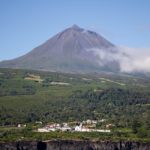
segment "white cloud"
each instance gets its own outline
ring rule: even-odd
[[[120,51],[122,51],[130,56],[128,58],[124,58],[124,57],[120,59],[120,70],[123,72],[150,72],[150,49],[134,48],[120,47]]]
[[[129,72],[127,73],[136,72],[150,72],[150,49],[142,49],[123,47],[118,47],[117,50],[117,52],[113,52],[115,51],[113,50],[112,54],[108,48],[108,50],[104,49],[100,49],[94,48],[87,51],[93,51],[99,58],[99,62],[100,66],[102,66],[109,62],[114,61],[120,62],[119,63],[120,67],[120,71],[123,72]]]

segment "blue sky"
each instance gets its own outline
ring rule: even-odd
[[[96,31],[114,44],[123,46],[139,48],[150,48],[150,0],[0,0],[0,60],[2,60],[14,58],[26,53],[42,43],[60,31],[74,24],[76,24],[84,28]]]

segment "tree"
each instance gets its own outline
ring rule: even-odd
[[[132,127],[132,129],[133,133],[137,134],[138,130],[139,127],[140,129],[141,125],[140,121],[136,118],[133,120]]]

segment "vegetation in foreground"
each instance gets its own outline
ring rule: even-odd
[[[1,142],[22,141],[37,141],[56,140],[90,140],[94,141],[103,140],[120,141],[121,140],[130,141],[149,142],[150,142],[150,138],[148,137],[141,137],[136,134],[132,133],[129,129],[124,129],[114,130],[110,133],[89,132],[63,132],[59,131],[44,133],[35,132],[30,128],[26,128],[17,130],[19,129],[4,130],[1,132],[0,139]]]
[[[25,70],[0,69],[0,126],[1,124],[0,133],[0,139],[1,141],[25,139],[25,140],[32,139],[44,139],[42,140],[58,138],[81,138],[94,139],[101,138],[120,139],[120,138],[148,140],[150,139],[150,91],[149,93],[150,85],[150,80],[147,78],[117,75],[102,73],[103,74],[83,75],[68,74],[44,72]],[[79,121],[89,119],[98,120],[103,118],[107,119],[107,123],[114,124],[113,132],[108,134],[96,133],[70,133],[64,132],[38,133],[32,132],[33,124],[37,121],[42,121],[45,125],[49,122],[57,122],[59,123],[73,121]],[[18,124],[27,124],[31,125],[31,128],[26,127],[23,129],[13,129]]]

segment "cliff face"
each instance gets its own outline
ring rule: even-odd
[[[0,150],[37,150],[37,143],[39,142],[27,142],[22,141],[18,142],[12,142],[0,143]]]
[[[46,148],[47,146],[47,150],[55,150],[53,149],[58,150],[150,150],[150,143],[148,144],[144,143],[132,142],[114,142],[106,141],[104,142],[100,141],[96,142],[84,141],[50,141],[49,143],[48,141]]]
[[[58,140],[54,141],[38,142],[27,142],[19,141],[21,142],[16,142],[0,143],[0,150],[150,150],[150,143],[131,142],[120,141],[120,142],[102,141],[93,142],[91,141],[82,141],[64,140]]]

